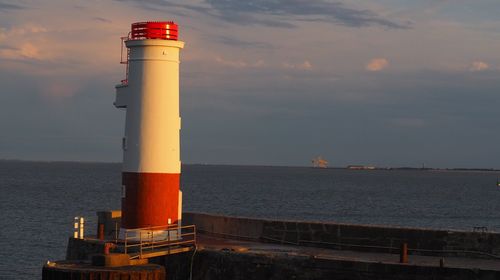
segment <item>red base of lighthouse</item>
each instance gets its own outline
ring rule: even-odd
[[[180,174],[152,173],[142,173],[124,172],[122,175],[122,183],[125,187],[125,195],[122,199],[122,223],[121,227],[127,229],[162,226],[167,225],[170,218],[172,224],[177,223],[178,217],[178,211],[180,178]]]

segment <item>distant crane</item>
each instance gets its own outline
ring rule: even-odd
[[[318,168],[327,168],[328,162],[328,161],[324,159],[320,156],[319,156],[316,158],[312,159],[312,161],[313,167]]]

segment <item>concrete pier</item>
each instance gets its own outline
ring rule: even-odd
[[[240,217],[236,217],[199,213],[184,213],[183,218],[185,222],[196,226],[198,232],[220,237],[269,243],[290,244],[304,246],[368,252],[399,253],[401,244],[406,243],[409,254],[415,255],[458,256],[476,258],[500,258],[500,233],[447,230],[371,225],[347,224],[341,223],[260,219]]]
[[[235,217],[198,213],[184,213],[184,220],[196,225],[198,232],[198,248],[193,266],[193,279],[205,280],[214,279],[254,280],[261,279],[349,279],[363,280],[382,279],[398,280],[417,279],[500,279],[500,233],[474,232],[381,226],[297,221],[285,221]],[[405,249],[406,254],[402,259],[401,248]]]
[[[225,279],[243,280],[328,279],[385,280],[436,279],[481,280],[500,279],[500,233],[436,230],[428,229],[295,221],[286,221],[232,217],[199,213],[184,213],[183,220],[196,226],[196,248],[186,252],[146,258],[149,263],[164,266],[167,280],[180,280],[195,279],[202,280]],[[102,240],[88,238],[83,240],[70,239],[67,258],[74,261],[83,259],[89,261],[94,255],[102,250]]]
[[[248,280],[273,279],[279,280],[292,279],[348,279],[365,280],[382,279],[387,280],[432,279],[464,280],[469,279],[500,279],[500,260],[493,260],[453,257],[421,256],[417,255],[409,256],[408,263],[401,264],[399,254],[352,251],[266,243],[236,240],[199,235],[198,240],[198,249],[193,266],[193,279],[205,280],[218,279]],[[444,267],[440,264],[444,259]]]
[[[132,279],[141,280],[165,280],[165,270],[163,266],[152,264],[112,267],[93,266],[87,263],[64,261],[45,265],[42,271],[42,280],[51,280],[70,279],[75,280],[98,279],[130,280]]]

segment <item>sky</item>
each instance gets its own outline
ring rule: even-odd
[[[155,20],[173,20],[180,25],[180,39],[187,43],[181,54],[181,160],[186,163],[310,166],[312,158],[320,155],[328,160],[331,167],[358,164],[384,166],[499,168],[500,116],[500,1],[496,0],[332,0],[114,0],[74,0],[14,1],[0,0],[0,159],[120,162],[125,112],[114,108],[115,85],[125,78],[125,68],[120,63],[120,37],[127,35],[132,22]]]

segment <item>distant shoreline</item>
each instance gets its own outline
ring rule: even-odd
[[[488,168],[427,168],[405,167],[377,167],[370,169],[354,169],[346,167],[342,167],[338,169],[357,170],[401,170],[422,171],[479,171],[483,172],[485,171],[492,172],[496,172],[500,171],[500,169]]]
[[[216,163],[182,163],[182,165],[194,166],[198,165],[209,166],[219,166],[264,167],[278,167],[301,168],[308,168],[321,170],[322,169],[336,169],[358,171],[379,171],[384,170],[407,171],[466,171],[470,172],[474,171],[479,172],[500,172],[500,169],[490,168],[449,168],[405,167],[380,167],[372,166],[350,165],[343,167],[321,167],[303,166],[281,165],[272,165],[240,164]],[[89,164],[121,164],[121,162],[91,161],[58,160],[35,160],[13,159],[0,159],[0,162],[21,162],[44,163],[66,163]]]

